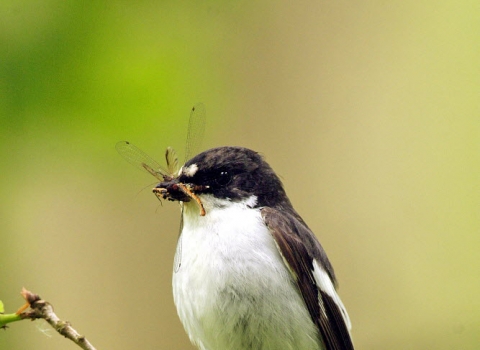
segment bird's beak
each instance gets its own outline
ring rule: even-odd
[[[176,201],[188,202],[192,199],[197,203],[200,209],[200,216],[205,216],[206,214],[203,204],[200,199],[194,192],[201,189],[196,186],[191,184],[187,184],[180,182],[176,179],[174,179],[170,181],[165,181],[160,183],[153,189],[153,193],[160,199],[166,199],[172,201],[178,200]]]

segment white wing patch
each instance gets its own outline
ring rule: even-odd
[[[317,284],[321,290],[330,296],[335,302],[338,306],[342,313],[343,318],[348,329],[351,330],[351,323],[347,312],[340,298],[337,293],[333,284],[329,276],[323,268],[319,266],[316,260],[313,260],[313,267],[314,265],[313,275]]]

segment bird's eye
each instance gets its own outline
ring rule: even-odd
[[[218,185],[223,186],[227,185],[231,180],[232,179],[230,174],[226,171],[220,171],[218,174],[218,175],[215,180],[215,181]]]

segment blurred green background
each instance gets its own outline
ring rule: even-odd
[[[171,272],[179,221],[178,207],[170,202],[161,206],[150,191],[155,179],[127,164],[113,149],[117,140],[129,140],[160,161],[168,145],[183,153],[190,109],[197,101],[206,104],[208,120],[204,148],[222,145],[242,145],[262,152],[283,180],[293,204],[321,240],[335,267],[340,283],[340,293],[353,321],[353,334],[357,349],[478,349],[480,345],[480,20],[479,1],[368,1],[303,1],[206,1],[5,1],[0,2],[0,209],[0,298],[10,313],[22,304],[19,292],[23,285],[53,303],[59,316],[68,320],[100,349],[193,349],[175,313],[171,292]],[[16,323],[0,335],[0,349],[74,349],[78,348],[53,332],[43,321]]]

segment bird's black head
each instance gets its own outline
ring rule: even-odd
[[[178,177],[170,181],[166,181],[157,185],[156,192],[165,198],[172,200],[188,201],[194,199],[199,202],[198,196],[205,194],[212,194],[215,198],[233,201],[240,201],[253,196],[257,197],[256,206],[267,206],[282,209],[292,208],[287,197],[280,179],[258,153],[249,149],[240,147],[220,147],[211,149],[199,154],[187,162],[183,167]]]

